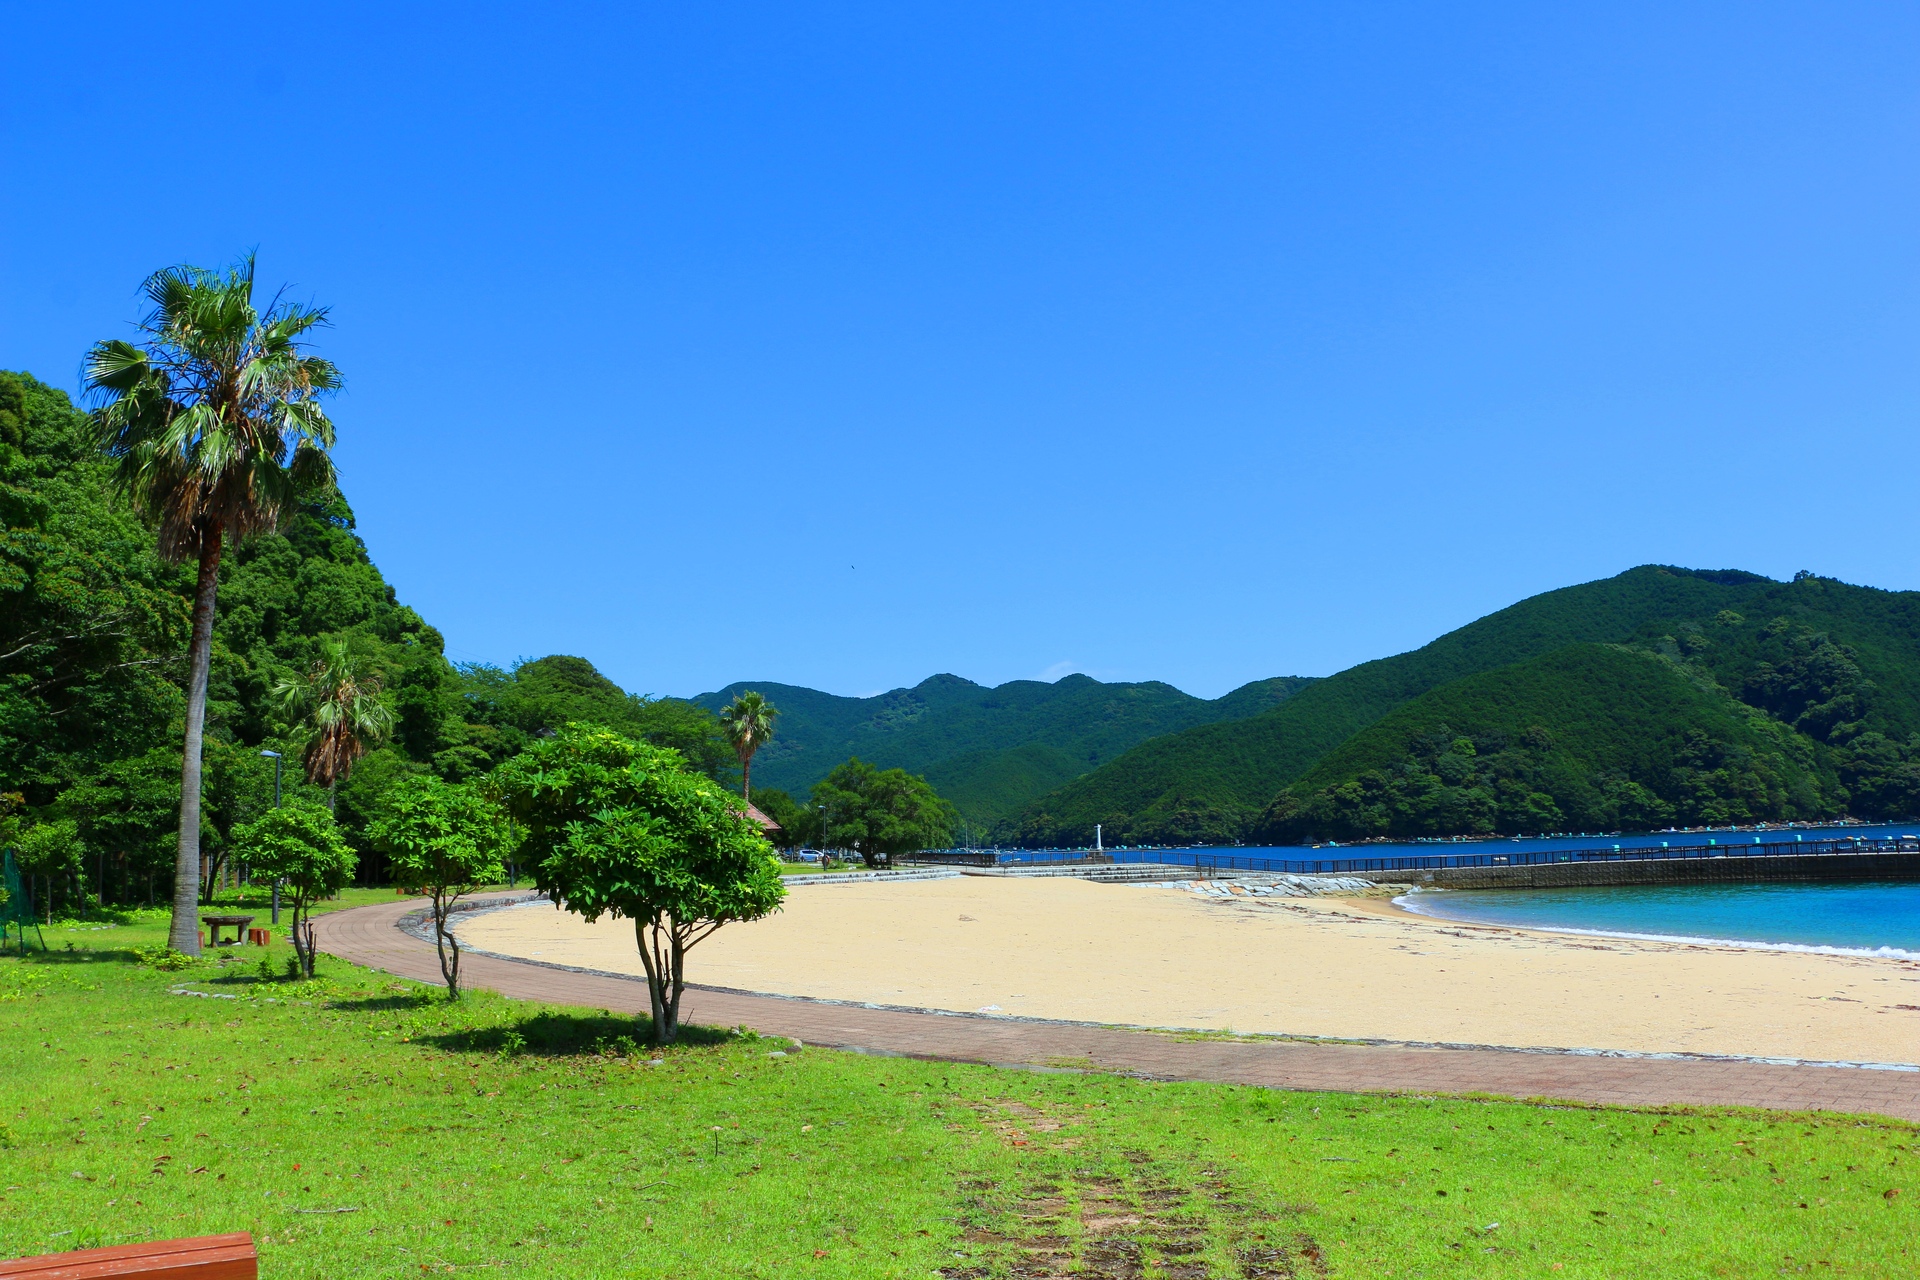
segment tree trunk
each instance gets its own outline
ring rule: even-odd
[[[301,898],[296,898],[293,904],[290,934],[294,946],[297,968],[303,978],[310,979],[314,976],[315,958],[310,921],[310,903]]]
[[[666,1000],[666,1041],[670,1043],[677,1039],[681,1002],[685,987],[684,974],[685,970],[684,953],[680,931],[677,927],[670,931],[670,951],[671,977]]]
[[[457,1001],[459,997],[458,977],[460,953],[457,941],[451,934],[446,923],[452,906],[458,895],[443,899],[441,892],[436,890],[433,897],[436,947],[443,976],[447,984],[449,1000]]]
[[[673,966],[674,953],[671,949],[663,953],[658,944],[667,927],[657,919],[650,921],[635,918],[636,941],[647,974],[651,1019],[650,1043],[657,1046],[671,1043],[677,1030],[677,999],[670,1005],[666,994],[676,982],[677,975],[668,972]]]
[[[743,773],[743,800],[750,802],[750,780],[751,754],[742,757]]]
[[[189,676],[182,775],[182,793],[169,944],[176,951],[197,956],[201,953],[197,913],[200,875],[200,828],[204,728],[218,572],[222,549],[222,530],[216,523],[205,531],[198,568],[189,651]]]

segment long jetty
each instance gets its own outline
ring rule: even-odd
[[[1712,838],[1701,844],[1607,844],[1587,847],[1500,851],[1484,847],[1473,852],[1295,857],[1237,853],[1218,848],[1075,851],[982,850],[931,851],[915,856],[915,861],[985,867],[1040,864],[1145,863],[1193,868],[1196,877],[1225,877],[1242,871],[1363,877],[1381,883],[1408,883],[1455,887],[1553,887],[1587,885],[1737,881],[1920,880],[1920,835],[1887,835],[1740,841]]]

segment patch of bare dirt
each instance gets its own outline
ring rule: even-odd
[[[1092,1169],[1002,1188],[980,1180],[960,1183],[962,1190],[1001,1193],[967,1198],[970,1223],[960,1240],[965,1252],[939,1274],[950,1280],[1297,1280],[1328,1275],[1326,1257],[1312,1236],[1299,1230],[1299,1218],[1315,1210],[1310,1204],[1287,1204],[1263,1210],[1225,1175],[1212,1170],[1197,1173],[1139,1151],[1123,1153],[1128,1163],[1121,1172]],[[1075,1119],[1058,1122],[1026,1106],[1001,1102],[981,1111],[989,1126],[1028,1135],[1055,1131]]]

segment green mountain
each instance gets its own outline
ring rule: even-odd
[[[1903,784],[1892,776],[1904,762],[1904,742],[1920,725],[1920,595],[1857,587],[1805,574],[1786,584],[1751,573],[1644,566],[1611,578],[1538,595],[1456,630],[1411,653],[1363,664],[1314,683],[1274,710],[1240,721],[1213,724],[1152,740],[1029,805],[1002,829],[1005,836],[1029,844],[1086,843],[1101,822],[1110,841],[1148,842],[1231,841],[1246,836],[1270,802],[1353,736],[1400,706],[1453,680],[1543,656],[1572,643],[1634,643],[1684,662],[1734,696],[1794,724],[1803,735],[1843,753],[1829,762],[1844,786],[1824,799],[1852,811],[1895,805]]]
[[[1834,813],[1837,776],[1815,743],[1760,709],[1742,703],[1696,668],[1656,652],[1624,646],[1575,644],[1526,661],[1452,681],[1409,701],[1343,743],[1273,802],[1251,833],[1258,840],[1289,844],[1328,839],[1620,829],[1815,818]]]
[[[1023,680],[988,688],[953,675],[936,675],[913,687],[866,698],[843,697],[775,682],[740,682],[691,701],[714,712],[748,687],[763,693],[781,710],[775,739],[754,758],[755,784],[801,793],[850,756],[923,775],[973,823],[988,823],[1150,738],[1213,721],[1247,717],[1281,704],[1312,682],[1285,676],[1251,683],[1213,700],[1198,699],[1162,682],[1106,683],[1075,674],[1053,683]]]

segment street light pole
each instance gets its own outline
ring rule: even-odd
[[[281,807],[283,757],[280,752],[262,749],[259,754],[263,757],[271,757],[275,763],[275,809]],[[280,912],[280,881],[276,878],[272,885],[271,924],[278,925]]]

